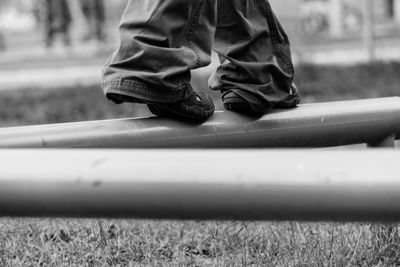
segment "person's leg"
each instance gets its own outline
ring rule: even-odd
[[[63,45],[66,47],[70,47],[71,45],[71,33],[70,26],[71,25],[67,24],[63,26],[61,30],[62,36]]]
[[[59,12],[60,16],[61,15],[58,19],[60,20],[59,27],[59,31],[62,35],[62,38],[64,46],[69,47],[71,44],[70,27],[71,29],[72,18],[68,5],[67,0],[60,0],[58,4]]]
[[[279,22],[273,13],[267,0],[218,0],[218,20],[217,24],[215,50],[220,56],[221,65],[209,80],[210,88],[221,91],[223,95],[224,106],[229,109],[245,113],[264,113],[275,107],[291,107],[297,105],[299,101],[299,97],[293,85],[294,70],[291,59],[290,45],[287,37]]]
[[[104,41],[106,37],[105,35],[104,26],[106,17],[105,15],[105,11],[104,4],[103,0],[92,0],[94,5],[93,10],[94,8],[94,24],[95,22],[94,28],[93,26],[95,32],[94,33],[95,36],[98,41]]]
[[[5,38],[3,33],[0,29],[0,51],[5,50],[6,48],[5,42]]]
[[[118,50],[110,57],[103,72],[103,89],[107,97],[117,103],[124,102],[137,102],[150,103],[150,111],[159,115],[160,106],[153,106],[162,103],[169,104],[167,114],[179,108],[179,102],[189,99],[190,105],[200,105],[194,109],[202,108],[202,101],[206,103],[207,109],[213,108],[212,101],[204,95],[196,97],[190,84],[190,70],[208,65],[210,61],[210,57],[215,30],[216,18],[216,0],[130,0],[123,15],[120,27],[120,35],[121,43]],[[192,108],[186,106],[181,109]],[[177,102],[178,106],[174,106]]]
[[[45,32],[45,42],[46,48],[50,48],[53,44],[54,40],[54,33],[55,35],[54,28],[54,16],[52,11],[53,9],[53,4],[52,0],[46,0],[44,4],[45,4],[45,28],[44,26]]]

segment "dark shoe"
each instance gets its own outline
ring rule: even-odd
[[[262,115],[264,112],[253,109],[248,101],[243,98],[237,94],[233,93],[235,92],[227,91],[229,92],[224,93],[222,98],[225,109],[236,112],[244,114],[253,116]]]
[[[155,115],[161,117],[168,117],[187,120],[193,120],[198,121],[205,120],[213,114],[215,109],[214,104],[210,96],[205,93],[201,92],[194,92],[190,97],[178,102],[172,103],[147,103],[149,110]]]
[[[277,105],[273,106],[276,108],[283,109],[292,108],[296,106],[300,103],[300,96],[299,91],[297,87],[294,83],[292,83],[290,95],[285,99],[275,104]]]
[[[106,97],[114,103],[116,104],[129,103],[139,103],[143,104],[146,103],[142,100],[131,96],[119,94],[113,93],[108,93],[107,92]]]
[[[291,89],[291,93],[283,100],[276,103],[272,106],[258,106],[255,104],[252,106],[249,101],[248,101],[240,95],[228,90],[228,91],[223,92],[222,97],[223,102],[225,109],[232,111],[238,112],[243,114],[256,116],[261,115],[266,113],[273,108],[284,109],[288,108],[292,108],[298,105],[300,101],[300,96],[297,87],[293,84]]]

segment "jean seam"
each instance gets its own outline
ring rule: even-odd
[[[268,23],[270,27],[271,37],[271,42],[274,48],[274,49],[278,54],[278,56],[282,58],[286,66],[285,67],[289,69],[291,75],[294,73],[294,69],[293,65],[291,61],[285,54],[278,43],[277,38],[277,32],[278,30],[275,24],[275,19],[270,6],[269,7],[269,3],[266,3],[267,19],[267,23]]]
[[[196,60],[193,67],[194,68],[198,67],[200,64],[200,54],[198,50],[193,43],[192,38],[194,34],[195,27],[199,24],[200,16],[201,13],[206,3],[206,0],[200,0],[195,9],[194,15],[193,16],[190,22],[188,30],[185,36],[185,40],[189,49],[193,51],[196,57]]]
[[[178,98],[183,99],[187,93],[186,92],[191,86],[185,82],[181,81],[179,87],[172,90],[159,90],[146,84],[142,82],[132,80],[128,80],[121,78],[115,78],[113,79],[104,81],[102,84],[105,92],[110,91],[131,92],[142,95],[146,97],[158,96],[161,97],[167,97],[170,99]]]

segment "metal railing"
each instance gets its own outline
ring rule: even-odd
[[[393,146],[394,140],[399,133],[400,121],[400,97],[350,101],[332,102],[302,105],[297,108],[277,111],[258,118],[242,116],[231,112],[218,112],[209,120],[201,124],[193,124],[158,118],[127,119],[59,124],[9,128],[0,128],[0,148],[7,148],[227,148],[298,147],[326,147],[365,143],[372,145],[388,144]]]
[[[292,220],[375,221],[400,221],[400,179],[398,179],[398,159],[400,151],[392,150],[335,151],[309,150],[226,149],[230,148],[303,147],[323,147],[365,143],[374,146],[394,146],[394,140],[399,136],[400,116],[400,97],[303,105],[295,109],[282,110],[257,118],[247,117],[228,112],[220,112],[202,124],[192,124],[156,118],[129,119],[9,128],[0,129],[0,197],[0,216],[44,216],[184,219]],[[157,149],[153,148],[226,148],[222,149]],[[56,148],[94,148],[90,149],[60,149]],[[50,149],[30,149],[26,148],[54,148]],[[116,148],[138,148],[133,150]]]
[[[176,219],[228,219],[243,220],[372,221],[400,221],[400,180],[398,176],[398,160],[400,155],[397,151],[375,150],[338,152],[334,151],[302,150],[122,150],[1,150],[0,155],[0,216],[37,216],[139,218]]]

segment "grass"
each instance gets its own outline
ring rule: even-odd
[[[2,266],[396,266],[400,264],[398,231],[384,225],[285,222],[281,223],[267,222],[225,222],[118,220],[27,219],[2,219],[2,224],[0,253]]]
[[[400,266],[400,234],[396,225],[357,223],[248,222],[234,222],[115,220],[37,219],[25,219],[3,218],[0,222],[0,266]],[[76,86],[62,90],[43,90],[32,88],[10,92],[1,92],[0,105],[0,118],[1,126],[8,126],[128,117],[146,115],[148,111],[138,106],[128,105],[116,106],[105,100],[98,86],[94,85],[87,87]],[[297,68],[297,83],[301,90],[305,102],[337,100],[398,95],[400,82],[400,63],[379,63],[372,65],[364,65],[345,67],[303,65]],[[196,86],[204,86],[204,81],[200,81]]]

